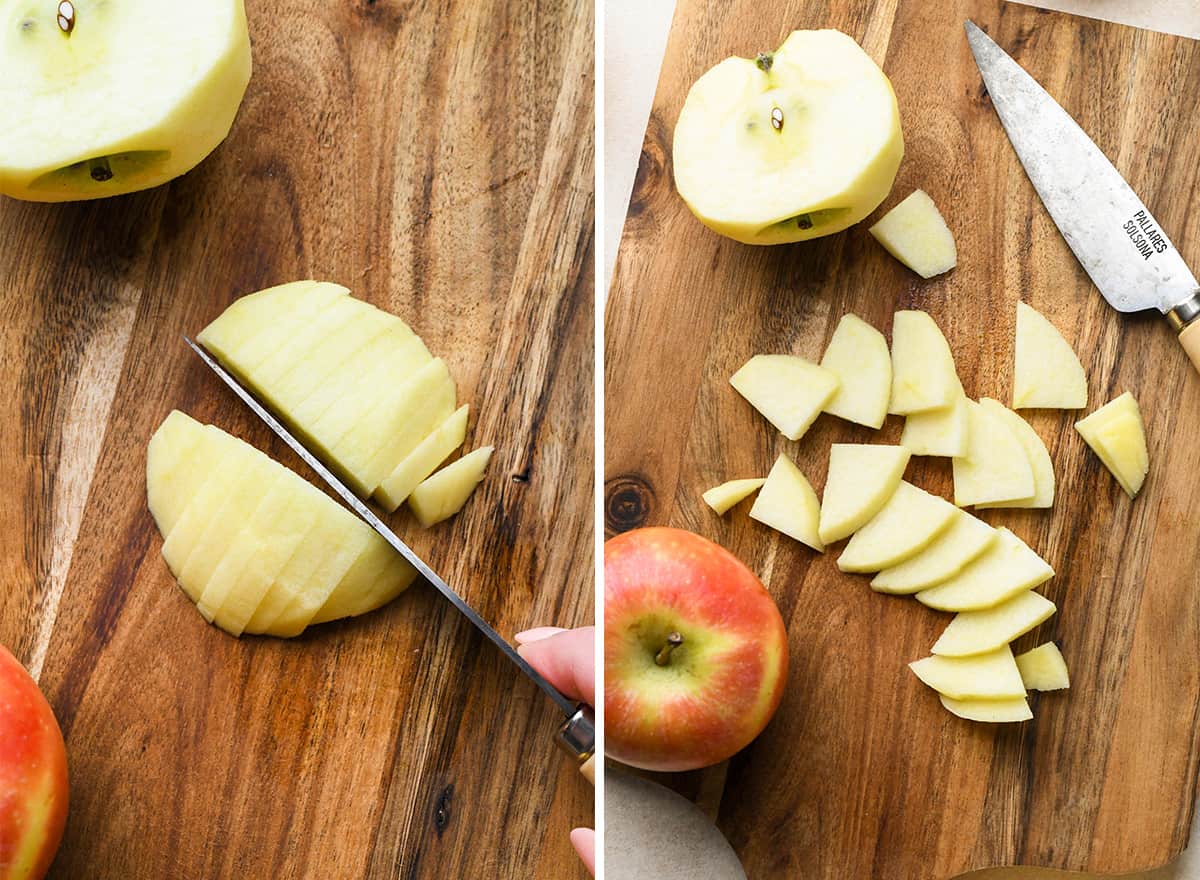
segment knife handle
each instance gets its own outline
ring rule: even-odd
[[[1177,333],[1180,343],[1187,353],[1194,367],[1200,372],[1200,290],[1197,290],[1187,299],[1166,313],[1167,321]]]
[[[593,753],[580,767],[580,771],[586,780],[594,786],[595,784],[595,757]]]
[[[1183,328],[1179,335],[1179,340],[1196,369],[1200,372],[1200,319]]]

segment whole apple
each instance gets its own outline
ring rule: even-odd
[[[9,651],[0,645],[0,880],[35,880],[44,876],[53,859],[62,836],[67,813],[68,789],[65,747],[61,732],[50,707],[33,679]]]
[[[785,684],[788,654],[785,626],[774,601],[755,574],[730,552],[701,536],[679,529],[656,527],[629,531],[606,542],[604,556],[605,751],[608,756],[631,766],[660,771],[682,771],[719,763],[743,748],[762,731],[778,707]]]

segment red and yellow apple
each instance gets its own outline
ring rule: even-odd
[[[682,771],[720,763],[750,743],[764,728],[777,709],[785,685],[788,654],[784,624],[776,604],[755,574],[726,549],[691,532],[669,528],[644,528],[624,533],[606,542],[604,557],[605,581],[605,749],[608,756],[631,766],[660,771]]]
[[[61,840],[67,812],[68,792],[65,746],[60,730],[49,705],[26,670],[4,647],[0,645],[0,880],[37,880],[45,875]]]

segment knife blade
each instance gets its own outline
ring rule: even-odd
[[[1114,166],[1074,119],[1023,68],[971,20],[965,21],[968,42],[997,115],[1032,184],[1067,243],[1105,300],[1120,313],[1156,309],[1166,316],[1200,371],[1200,322],[1200,285],[1162,228]]]
[[[314,455],[228,371],[191,338],[184,336],[184,341],[221,380],[336,493],[350,509],[369,525],[410,564],[476,628],[549,697],[566,717],[556,739],[561,748],[578,761],[585,776],[592,780],[592,764],[595,742],[593,714],[589,705],[572,702],[540,674],[443,579],[437,574],[364,503]]]

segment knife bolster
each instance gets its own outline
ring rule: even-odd
[[[1177,333],[1181,333],[1200,317],[1200,291],[1196,291],[1191,297],[1170,310],[1166,315],[1168,321]]]

